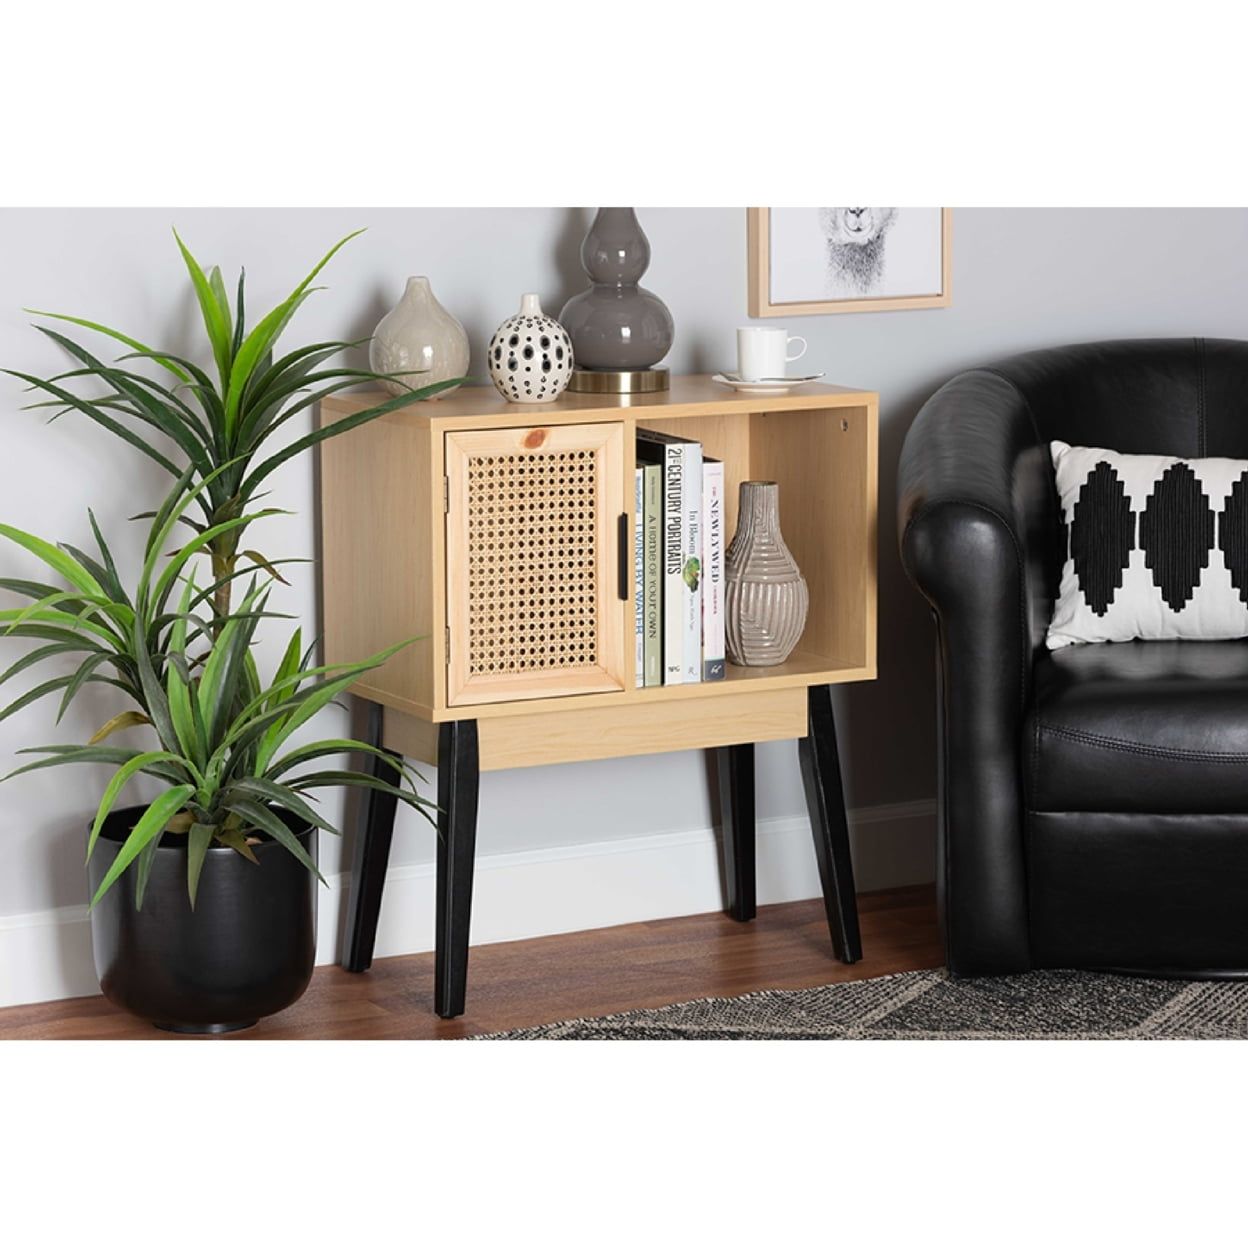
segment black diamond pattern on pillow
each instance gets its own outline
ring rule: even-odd
[[[1153,488],[1140,519],[1140,544],[1155,584],[1171,610],[1179,612],[1193,596],[1214,545],[1215,515],[1197,477],[1186,463],[1177,463],[1168,468]]]
[[[1241,601],[1248,605],[1248,470],[1232,484],[1230,493],[1225,499],[1219,521],[1219,545],[1232,581]]]
[[[1070,530],[1070,553],[1082,593],[1091,610],[1100,617],[1105,615],[1122,585],[1130,554],[1135,546],[1135,520],[1122,481],[1109,463],[1101,460],[1087,477],[1074,507]]]

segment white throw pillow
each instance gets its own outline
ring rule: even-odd
[[[1230,639],[1248,636],[1248,461],[1219,458],[1190,459],[1128,454],[1053,441],[1051,451],[1067,541],[1059,597],[1046,639],[1050,649],[1086,642],[1179,639]]]

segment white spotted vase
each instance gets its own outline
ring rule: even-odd
[[[559,322],[543,313],[537,294],[527,293],[522,296],[519,313],[502,323],[489,343],[487,357],[491,378],[504,399],[517,403],[549,403],[558,397],[568,385],[573,369],[573,355],[571,341],[567,332]]]
[[[725,640],[728,660],[738,666],[763,667],[785,663],[800,639],[806,623],[809,603],[808,587],[780,532],[777,483],[748,481],[740,484],[737,528],[725,558]]]

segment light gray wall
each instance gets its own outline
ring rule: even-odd
[[[880,680],[838,694],[851,804],[860,807],[926,798],[934,793],[932,634],[924,607],[905,582],[896,557],[894,475],[901,439],[924,398],[961,368],[1016,350],[1100,337],[1158,335],[1248,336],[1248,213],[1243,210],[964,210],[955,213],[953,307],[942,311],[792,318],[811,346],[807,361],[834,380],[881,392]],[[60,355],[31,329],[21,305],[69,311],[116,325],[144,340],[180,346],[187,342],[195,315],[169,229],[175,223],[199,257],[233,274],[245,262],[253,310],[281,296],[333,240],[360,226],[370,227],[323,274],[331,289],[310,299],[291,330],[292,340],[366,336],[413,273],[429,274],[439,297],[468,327],[479,369],[482,345],[525,290],[537,290],[552,314],[582,285],[577,253],[590,214],[581,208],[430,210],[7,210],[0,213],[0,366],[35,372],[59,368]],[[488,853],[710,826],[704,765],[697,755],[677,754],[489,775],[482,785],[480,849]],[[153,504],[163,480],[135,453],[71,415],[48,428],[21,407],[20,386],[0,377],[0,519],[49,537],[86,544],[88,504],[132,558],[140,535],[125,517]],[[713,371],[731,363],[734,328],[745,321],[745,229],[743,209],[640,209],[655,257],[646,282],[669,302],[678,332],[669,363],[675,371]],[[81,831],[104,776],[80,768],[20,777],[0,789],[0,917],[84,901]],[[314,520],[313,465],[306,457],[275,478],[274,503],[296,510],[296,518],[267,522],[262,547],[269,555],[310,553]],[[111,714],[111,701],[91,694],[55,729],[47,710],[33,709],[0,724],[0,766],[25,744],[80,739]],[[759,748],[759,816],[797,815],[804,807],[793,749],[767,744]],[[404,814],[395,846],[395,862],[426,861],[434,850],[428,826]],[[315,619],[315,578],[305,569],[280,603],[309,622]],[[19,552],[2,549],[0,575],[23,575],[35,566]],[[0,668],[16,657],[17,647],[0,641]],[[330,844],[327,868],[337,870],[337,848]]]

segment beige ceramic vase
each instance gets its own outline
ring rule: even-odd
[[[782,664],[795,648],[804,630],[809,604],[808,587],[779,530],[778,489],[776,482],[753,481],[740,484],[737,529],[726,554],[725,633],[728,660],[736,665],[757,667]]]
[[[407,387],[397,380],[382,382],[386,389],[397,396],[438,382],[465,376],[469,365],[469,344],[467,334],[459,321],[444,308],[433,294],[427,276],[409,277],[402,299],[378,324],[370,344],[370,365],[375,372],[406,374]],[[450,387],[433,398],[450,393],[458,387]]]

